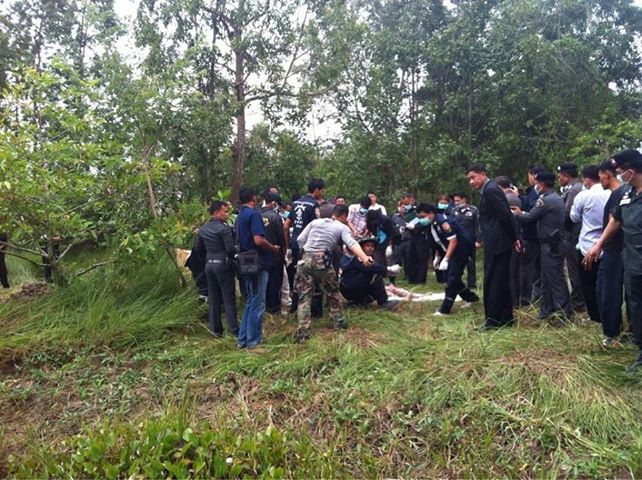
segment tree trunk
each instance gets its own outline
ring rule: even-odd
[[[238,201],[238,195],[243,177],[243,170],[245,165],[246,155],[246,137],[245,94],[244,49],[242,42],[243,31],[241,22],[242,22],[244,6],[244,0],[239,0],[238,15],[237,23],[234,28],[235,62],[235,85],[237,101],[236,120],[237,133],[234,146],[234,161],[231,194],[230,200],[234,203]]]

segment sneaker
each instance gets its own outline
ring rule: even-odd
[[[198,300],[203,303],[207,304],[208,302],[208,296],[204,295],[198,295]]]
[[[469,308],[473,306],[474,304],[474,302],[463,301],[460,306],[461,309]]]
[[[602,341],[602,346],[605,347],[609,348],[607,347],[615,346],[619,345],[619,343],[616,339],[609,337],[604,337]]]
[[[447,314],[442,313],[442,312],[438,310],[433,313],[433,316],[444,316]]]
[[[389,300],[380,306],[382,309],[391,310],[395,310],[399,307],[401,303],[400,300]]]
[[[241,343],[237,343],[237,345],[236,345],[238,349],[243,349],[247,348],[247,345]]]
[[[636,362],[626,367],[625,371],[628,373],[636,373],[640,371],[642,371],[642,357],[640,357]]]
[[[256,345],[254,345],[247,348],[247,351],[253,353],[265,353],[267,350],[262,345],[258,344]]]

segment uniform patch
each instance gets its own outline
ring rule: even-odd
[[[265,217],[262,218],[264,226],[264,227],[268,227],[270,223],[269,219]]]
[[[441,227],[445,233],[449,233],[451,230],[451,229],[450,225],[446,222],[445,222],[443,223],[442,223]]]
[[[535,204],[536,207],[542,207],[544,205],[544,201],[543,198],[538,198],[538,199]]]

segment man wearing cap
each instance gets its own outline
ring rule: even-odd
[[[572,314],[567,284],[565,279],[563,265],[567,244],[565,226],[566,213],[564,201],[554,190],[555,174],[545,171],[537,174],[535,187],[539,195],[534,207],[528,212],[524,212],[516,206],[512,208],[521,224],[536,223],[537,234],[540,245],[541,279],[542,299],[540,313],[540,319],[544,320],[553,314],[561,315],[563,321],[568,320]]]
[[[264,206],[259,210],[262,218],[265,231],[265,239],[273,245],[280,247],[280,253],[272,253],[268,252],[263,267],[268,273],[268,280],[266,292],[266,312],[274,314],[280,312],[281,304],[281,288],[283,284],[285,255],[287,247],[283,224],[283,220],[279,212],[280,207],[282,203],[280,195],[269,190],[263,193],[264,202]]]
[[[361,262],[355,255],[348,253],[341,258],[340,266],[342,272],[340,280],[340,292],[351,304],[364,306],[376,301],[381,308],[392,309],[397,308],[399,301],[389,301],[383,279],[387,275],[387,271],[386,267],[380,264],[367,265]],[[366,237],[359,240],[359,244],[366,255],[373,257],[378,243],[376,237]]]
[[[332,219],[323,218],[314,220],[308,224],[298,237],[299,246],[303,252],[302,258],[298,263],[296,284],[299,296],[299,303],[297,313],[298,327],[294,334],[294,340],[299,343],[309,338],[311,321],[311,305],[312,297],[316,288],[321,288],[328,297],[330,314],[334,322],[335,329],[347,328],[347,324],[343,315],[341,297],[336,273],[331,262],[331,253],[333,249],[340,241],[358,257],[359,261],[366,265],[373,265],[373,260],[371,256],[366,255],[356,240],[352,237],[351,230],[347,225],[348,207],[344,205],[336,205]]]
[[[599,165],[590,165],[583,168],[582,172],[583,184],[585,189],[576,196],[571,209],[570,217],[573,222],[581,224],[581,229],[577,245],[578,260],[581,266],[585,255],[599,238],[603,230],[603,224],[604,208],[611,193],[610,190],[604,190],[599,181]],[[598,261],[588,267],[580,268],[580,274],[583,296],[585,300],[587,311],[591,320],[597,323],[601,322],[596,294]]]
[[[582,191],[582,184],[578,178],[577,166],[573,163],[563,163],[557,167],[559,183],[560,183],[561,197],[565,204],[566,212],[566,218],[565,227],[568,237],[567,250],[565,253],[565,261],[571,286],[571,306],[574,311],[580,312],[585,310],[584,298],[582,292],[579,262],[576,247],[578,242],[581,226],[572,222],[570,218],[570,214],[573,203],[578,193]]]
[[[642,371],[642,154],[636,150],[627,150],[613,155],[612,160],[622,182],[628,185],[619,203],[613,212],[610,220],[601,237],[585,256],[585,262],[589,264],[597,260],[605,243],[615,235],[619,230],[623,230],[624,238],[623,254],[625,291],[628,305],[628,316],[634,336],[634,340],[640,351],[637,361],[627,368],[628,372]]]

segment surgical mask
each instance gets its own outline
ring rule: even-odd
[[[618,181],[622,183],[629,184],[633,177],[633,175],[631,175],[627,181],[626,179],[625,181],[624,176],[632,170],[629,169],[622,173],[617,175],[617,177]]]
[[[368,213],[368,209],[364,208],[360,208],[359,211],[360,214],[362,215],[366,215]]]
[[[281,216],[284,220],[288,218],[289,214],[289,212],[287,211],[281,211],[283,212],[279,212]]]
[[[427,218],[422,218],[418,220],[418,223],[423,226],[428,226],[430,224],[430,220]]]
[[[447,209],[449,205],[444,203],[439,203],[438,205],[438,209],[445,210]]]
[[[411,205],[404,205],[403,207],[405,211],[406,212],[410,212],[413,208],[413,206]]]

